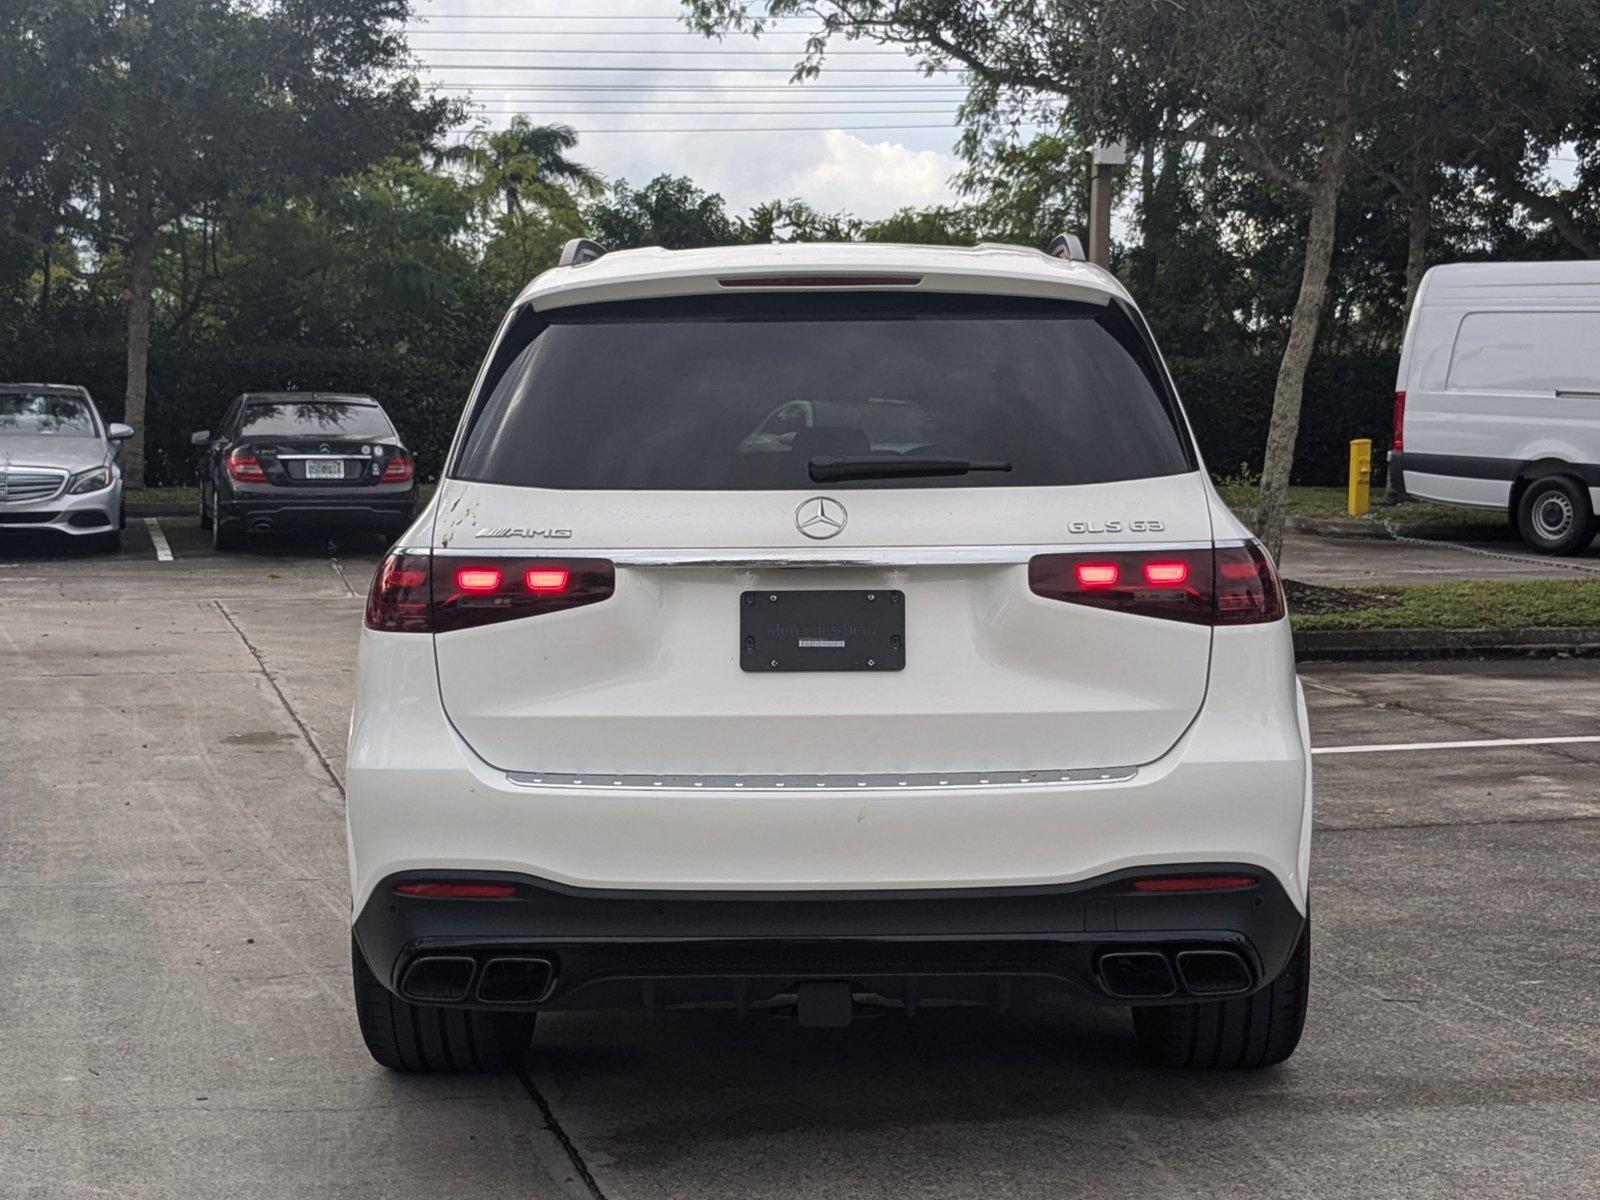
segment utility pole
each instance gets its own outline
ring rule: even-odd
[[[1089,215],[1089,235],[1088,258],[1091,263],[1110,269],[1110,222],[1112,202],[1112,187],[1114,172],[1125,165],[1127,160],[1126,148],[1122,143],[1100,144],[1093,149]]]

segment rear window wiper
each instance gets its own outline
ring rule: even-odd
[[[809,459],[809,475],[814,482],[824,482],[861,479],[959,476],[974,472],[1010,472],[1014,465],[1009,462],[899,456],[846,457],[819,455]]]

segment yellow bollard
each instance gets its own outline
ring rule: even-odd
[[[1364,438],[1350,441],[1347,513],[1353,517],[1366,515],[1370,509],[1371,462],[1372,441]]]

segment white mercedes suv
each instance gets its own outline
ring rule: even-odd
[[[1130,1009],[1140,1043],[1160,1063],[1192,1067],[1258,1067],[1286,1059],[1299,1040],[1307,999],[1311,759],[1281,591],[1270,560],[1214,493],[1151,335],[1124,288],[1058,238],[1059,254],[1011,246],[795,245],[608,253],[581,239],[520,295],[498,332],[465,409],[435,497],[376,572],[366,610],[347,768],[355,989],[363,1038],[378,1062],[400,1070],[491,1069],[522,1052],[540,1010],[715,1002],[792,1012],[803,1026],[843,1025],[864,1005],[896,1006],[1063,991]]]

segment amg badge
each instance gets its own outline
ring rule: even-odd
[[[506,538],[524,538],[569,539],[574,535],[572,529],[543,529],[520,527],[492,527],[476,530],[474,536],[481,539]]]

